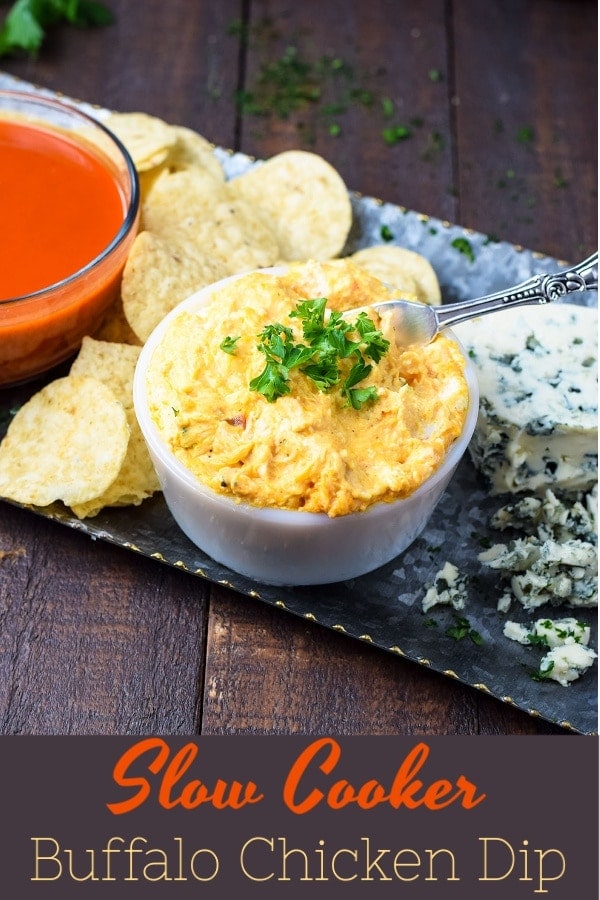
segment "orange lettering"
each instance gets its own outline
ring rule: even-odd
[[[171,801],[171,792],[174,786],[182,777],[187,771],[197,755],[198,750],[196,745],[189,743],[178,751],[170,762],[164,775],[161,784],[158,796],[158,801],[161,806],[167,809],[173,808],[181,802],[180,798]],[[197,788],[200,783],[196,781],[191,783]]]
[[[296,801],[296,795],[305,772],[320,751],[324,748],[329,748],[326,758],[319,766],[320,771],[328,774],[333,770],[341,755],[340,745],[332,738],[323,738],[316,740],[307,747],[296,760],[289,771],[283,790],[284,803],[292,811],[299,814],[305,813],[314,808],[324,797],[324,793],[315,788],[301,801]]]
[[[139,786],[138,792],[127,800],[117,803],[107,804],[108,809],[116,815],[127,813],[142,804],[149,797],[151,789],[148,780],[143,777],[126,777],[126,773],[130,765],[149,750],[155,749],[159,750],[154,760],[148,765],[148,769],[155,774],[159,772],[169,755],[169,748],[164,740],[157,738],[148,738],[138,742],[123,754],[117,762],[113,771],[113,778],[116,784],[122,787]]]
[[[425,743],[421,742],[414,747],[409,753],[398,770],[390,792],[390,805],[397,809],[402,806],[412,809],[416,808],[423,802],[412,798],[423,786],[423,782],[415,778],[416,773],[422,768],[429,754],[429,748]]]
[[[462,793],[464,794],[464,799],[462,805],[465,809],[471,809],[475,807],[485,799],[486,795],[484,794],[476,795],[477,787],[462,775],[457,778],[457,785]]]
[[[201,805],[210,803],[215,809],[236,808],[261,801],[264,795],[258,792],[257,785],[251,781],[244,783],[237,781],[229,782],[218,778],[212,790],[199,779],[183,780],[198,754],[198,746],[191,742],[179,749],[169,761],[170,749],[164,739],[150,738],[138,742],[123,754],[114,767],[113,776],[115,783],[121,787],[134,787],[138,790],[125,801],[107,804],[108,809],[116,815],[127,813],[144,803],[151,794],[151,783],[144,776],[131,776],[127,774],[129,767],[145,753],[154,749],[158,751],[147,767],[152,774],[157,775],[164,769],[157,793],[157,802],[165,809],[171,809],[179,805],[188,810],[194,809]]]
[[[325,756],[317,769],[326,774],[332,773],[341,758],[341,749],[339,744],[331,738],[322,738],[313,742],[299,755],[290,770],[284,786],[283,799],[289,809],[298,814],[309,812],[324,801],[329,808],[336,810],[355,804],[362,809],[371,809],[385,802],[395,809],[424,807],[432,811],[440,810],[459,800],[464,809],[472,809],[485,799],[485,794],[477,794],[477,787],[461,775],[454,784],[445,778],[433,781],[428,785],[418,777],[430,753],[428,745],[421,741],[411,749],[398,768],[389,791],[376,779],[367,780],[357,788],[345,779],[338,779],[325,789],[303,787],[305,781],[310,785],[311,769],[321,751],[325,751]]]

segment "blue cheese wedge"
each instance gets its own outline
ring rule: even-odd
[[[466,347],[476,367],[480,390],[480,408],[478,422],[469,450],[474,463],[487,480],[492,494],[544,491],[548,487],[560,491],[588,490],[597,480],[597,310],[570,304],[554,304],[516,309],[478,318],[454,328],[456,334]]]

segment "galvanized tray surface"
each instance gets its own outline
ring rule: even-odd
[[[536,681],[531,675],[539,666],[540,652],[511,641],[501,634],[507,615],[497,612],[496,603],[501,592],[496,573],[481,566],[476,558],[484,546],[507,539],[488,526],[490,516],[503,502],[489,497],[467,454],[423,533],[405,553],[387,565],[363,577],[333,585],[282,588],[260,584],[233,573],[198,550],[178,529],[160,493],[137,508],[106,509],[93,519],[80,521],[59,503],[32,512],[149,558],[188,572],[192,576],[229,587],[254,602],[260,601],[410,660],[487,693],[530,714],[582,734],[597,734],[597,667],[566,688],[552,681]],[[352,193],[354,220],[345,253],[384,242],[383,235],[392,235],[391,242],[418,251],[431,261],[439,277],[444,302],[467,299],[513,285],[536,273],[555,272],[567,263],[374,198]],[[421,603],[427,587],[447,559],[468,575],[469,601],[458,615],[450,607],[437,606],[424,616]],[[39,383],[17,390],[0,391],[0,436],[10,419],[12,410],[37,388]],[[597,610],[541,607],[535,615],[554,617],[573,615],[592,626],[592,646],[597,649]],[[214,149],[229,177],[261,162],[218,148]],[[446,633],[460,614],[482,639],[476,644],[468,636],[458,640]],[[516,602],[507,616],[524,624],[532,619]],[[597,295],[581,294],[578,302],[595,306]],[[0,87],[14,87],[14,81],[0,72]],[[101,118],[104,111],[94,110]]]

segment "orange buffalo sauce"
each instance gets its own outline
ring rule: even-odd
[[[18,297],[47,287],[71,275],[100,255],[117,233],[125,217],[124,201],[114,177],[104,164],[85,147],[62,134],[14,122],[0,120],[0,193],[2,213],[0,219],[0,300]]]
[[[0,386],[13,384],[48,370],[75,351],[83,336],[96,328],[109,304],[116,298],[125,261],[135,230],[135,222],[128,235],[122,235],[131,199],[115,164],[78,137],[61,130],[16,119],[0,118]],[[106,248],[119,236],[114,248],[106,255]],[[87,266],[87,272],[71,278]]]

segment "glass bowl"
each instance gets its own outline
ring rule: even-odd
[[[139,216],[139,182],[134,164],[124,145],[100,121],[66,102],[29,91],[0,91],[0,180],[5,216],[0,228],[0,388],[19,384],[46,372],[71,356],[78,348],[83,337],[97,329],[107,308],[118,296],[123,268],[137,231]],[[15,199],[11,206],[7,198],[11,191]]]

